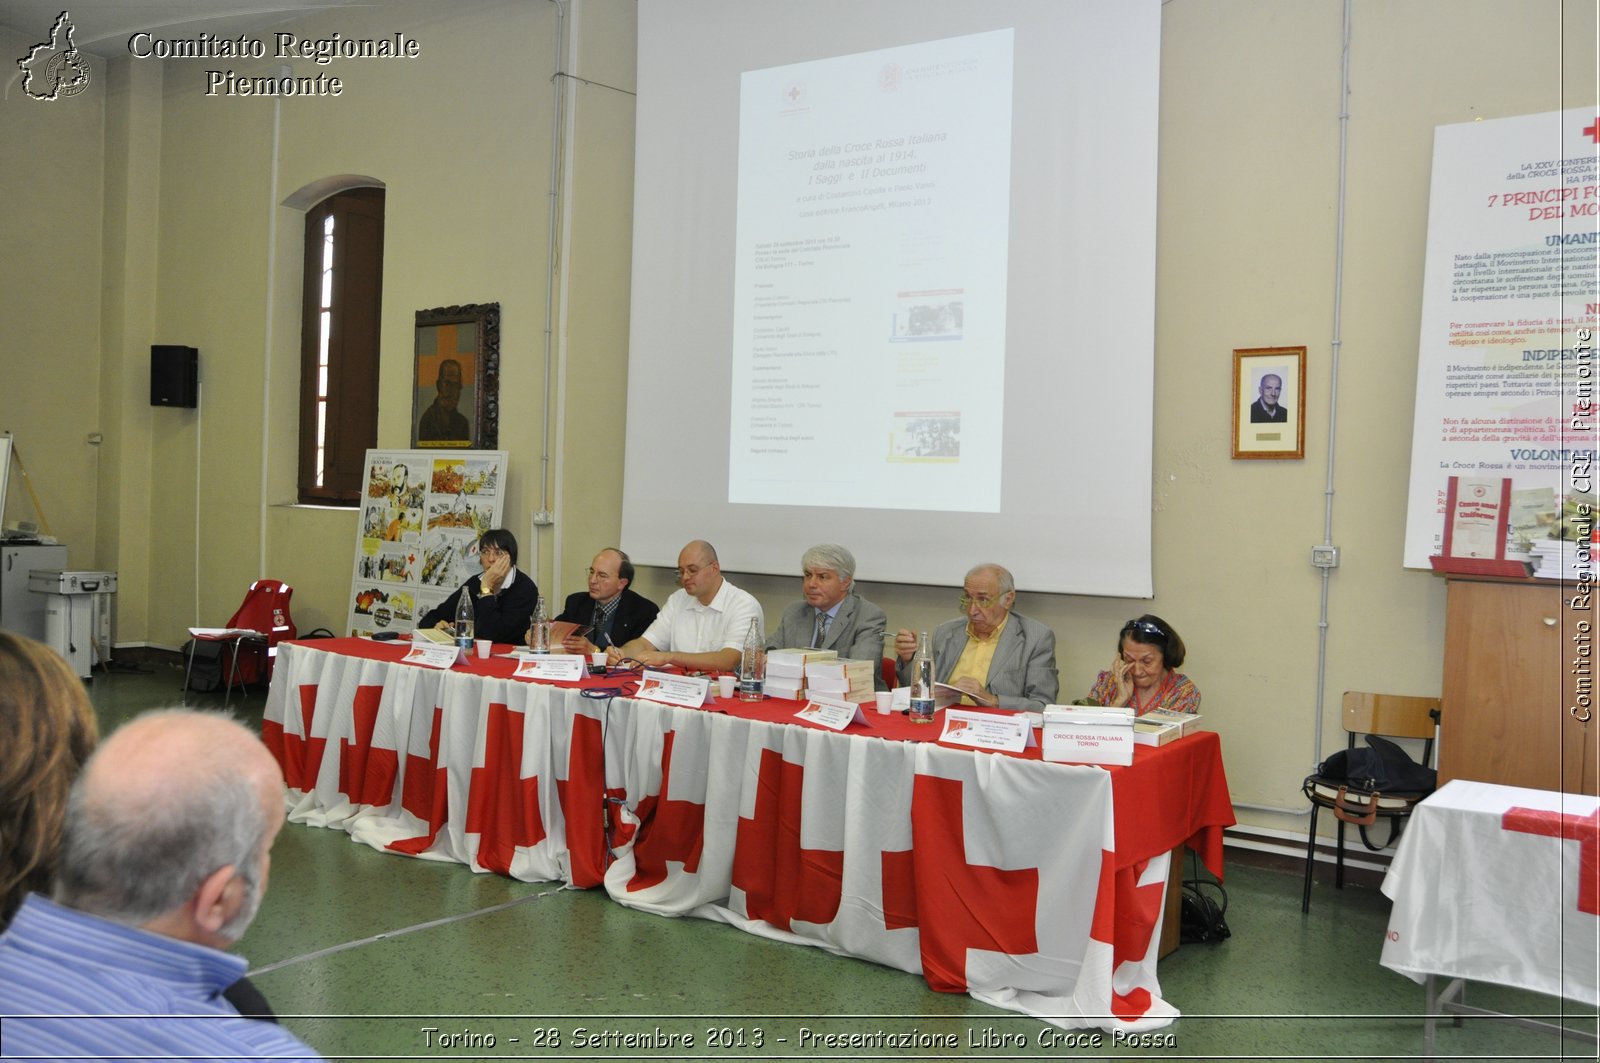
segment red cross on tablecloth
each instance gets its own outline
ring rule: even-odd
[[[515,847],[536,845],[547,836],[538,807],[538,777],[521,778],[524,714],[510,710],[506,704],[491,702],[485,722],[484,765],[471,771],[464,831],[480,835],[476,862],[485,869],[509,876]]]
[[[398,763],[397,750],[380,748],[373,745],[373,736],[382,694],[382,686],[358,686],[353,699],[351,714],[352,737],[340,739],[339,762],[339,790],[355,804],[383,807],[391,802]]]
[[[664,737],[660,793],[641,798],[635,812],[639,821],[637,841],[633,849],[635,871],[626,888],[631,892],[657,885],[667,878],[667,861],[680,861],[687,873],[697,873],[703,844],[705,805],[700,803],[668,798],[672,755],[677,731],[668,731]]]
[[[778,750],[762,749],[753,818],[739,817],[731,883],[745,892],[745,914],[789,931],[792,918],[819,925],[832,922],[839,911],[843,868],[843,850],[807,849],[801,846],[801,801],[805,768],[786,761]]]
[[[282,723],[264,719],[262,725],[262,741],[278,762],[286,784],[290,789],[305,791],[314,787],[325,748],[326,738],[311,737],[312,723],[317,690],[317,684],[302,684],[294,688],[293,695],[297,696],[301,727],[299,734],[290,733]],[[286,715],[294,710],[293,700],[286,707]]]
[[[557,798],[561,806],[569,854],[572,885],[581,889],[602,885],[606,866],[610,863],[610,850],[620,847],[627,840],[616,834],[617,817],[612,814],[613,834],[607,843],[607,799],[624,797],[625,791],[619,788],[606,788],[603,775],[604,755],[603,729],[598,719],[580,713],[572,717],[566,779],[556,779]]]
[[[1102,850],[1102,859],[1090,937],[1095,940],[1110,943],[1113,949],[1112,968],[1113,974],[1125,962],[1138,962],[1148,955],[1165,896],[1165,881],[1160,879],[1142,886],[1137,883],[1148,865],[1147,861],[1118,870],[1114,852]],[[1152,1001],[1150,989],[1139,985],[1126,994],[1112,990],[1110,1006],[1113,1015],[1125,1021],[1136,1019],[1149,1012]]]
[[[401,805],[405,811],[428,824],[427,834],[413,838],[396,840],[385,847],[404,854],[417,855],[431,848],[448,815],[448,794],[447,769],[440,765],[439,756],[442,709],[435,705],[432,714],[427,757],[407,752],[405,777],[402,784]]]
[[[932,989],[945,992],[967,992],[966,961],[968,948],[1024,955],[1038,951],[1036,931],[1039,873],[1037,868],[1005,869],[967,863],[961,781],[916,774],[912,802],[912,850],[882,853],[883,902],[887,929],[918,928],[923,975]]]
[[[1584,817],[1553,811],[1513,806],[1502,815],[1502,829],[1519,832],[1579,841],[1579,875],[1577,905],[1581,912],[1600,915],[1600,809]]]

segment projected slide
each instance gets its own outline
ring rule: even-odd
[[[728,488],[728,502],[993,513],[1001,509],[1012,100],[1013,30],[1001,30],[742,73],[740,88]]]

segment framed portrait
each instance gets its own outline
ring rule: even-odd
[[[1304,425],[1306,346],[1236,349],[1233,353],[1233,432],[1232,457],[1236,459],[1304,459]]]
[[[498,409],[500,304],[489,302],[416,311],[411,447],[418,448],[497,449],[498,445]]]

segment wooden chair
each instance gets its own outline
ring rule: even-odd
[[[1311,804],[1302,905],[1302,912],[1308,912],[1313,872],[1319,810],[1329,808],[1338,820],[1335,885],[1343,889],[1345,827],[1348,822],[1358,825],[1364,846],[1373,851],[1381,851],[1397,842],[1404,822],[1416,805],[1432,791],[1378,792],[1355,787],[1344,779],[1331,779],[1314,772],[1303,781],[1303,792]],[[1343,696],[1343,725],[1347,733],[1347,750],[1355,750],[1359,736],[1424,739],[1422,763],[1425,767],[1431,759],[1440,713],[1439,698],[1348,691]],[[1384,845],[1373,845],[1365,829],[1381,817],[1390,820],[1390,836]]]

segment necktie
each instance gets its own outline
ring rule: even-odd
[[[826,612],[818,611],[816,620],[812,644],[812,648],[820,648],[826,635],[831,618]]]
[[[592,640],[595,646],[601,649],[605,649],[609,641],[608,631],[606,629],[606,615],[603,607],[597,605],[593,623]]]

